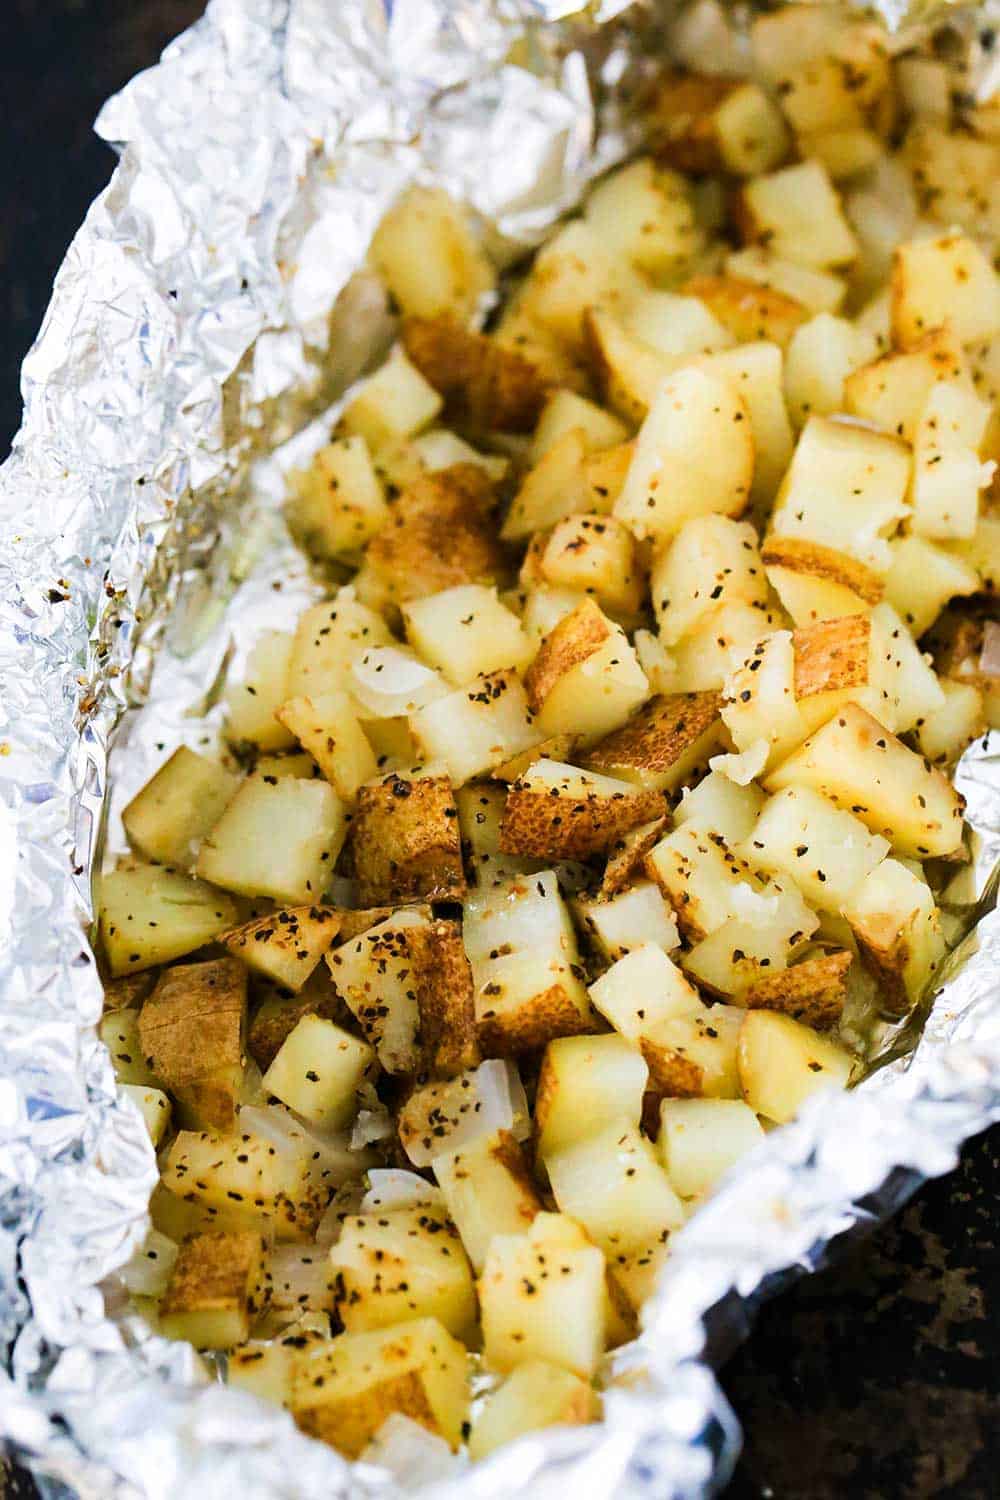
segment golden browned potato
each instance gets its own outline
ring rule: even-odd
[[[573,766],[543,758],[535,762],[511,787],[504,810],[499,845],[503,853],[530,855],[550,861],[582,858],[606,850],[632,828],[663,815],[665,805],[661,793],[606,776],[579,770]]]
[[[341,918],[337,910],[329,906],[319,905],[281,908],[265,917],[254,919],[220,938],[225,947],[251,969],[294,991],[299,991],[340,932]]]
[[[251,1231],[196,1234],[182,1244],[166,1291],[159,1306],[160,1329],[167,1337],[185,1339],[201,1348],[226,1349],[246,1341],[252,1321],[267,1305],[263,1235]]]
[[[480,1056],[476,1025],[472,976],[462,939],[460,923],[449,920],[437,920],[429,925],[415,928],[409,933],[409,946],[418,1008],[424,1071],[433,1078],[449,1078],[478,1065]]]
[[[653,790],[674,791],[720,748],[725,732],[720,715],[722,698],[718,692],[680,694],[654,698],[626,725],[598,743],[587,754],[587,764],[594,769]]]
[[[164,973],[142,1008],[139,1019],[139,1036],[143,1054],[157,1075],[206,1127],[225,1131],[234,1128],[242,1062],[242,1046],[247,1004],[247,976],[245,967],[237,959],[227,958],[173,968]]]
[[[758,283],[731,276],[700,275],[693,278],[683,288],[684,292],[703,301],[715,317],[741,342],[769,340],[783,347],[787,345],[795,332],[809,317],[809,309],[786,294]]]
[[[852,954],[844,949],[805,960],[786,969],[757,979],[743,995],[742,1002],[749,1009],[766,1009],[780,1011],[818,1030],[828,1030],[839,1021],[846,997],[846,975],[852,961]]]
[[[490,517],[495,503],[494,489],[481,466],[462,463],[417,480],[395,503],[391,520],[371,541],[367,550],[367,563],[384,589],[386,601],[399,604],[458,584],[498,580],[506,572],[506,561]]]
[[[393,773],[382,780],[361,787],[352,832],[352,846],[360,900],[365,906],[419,899],[460,900],[465,888],[457,810],[451,784],[447,777],[405,777]]]
[[[445,399],[445,416],[457,425],[475,431],[530,432],[538,419],[551,383],[527,356],[488,337],[471,331],[446,312],[433,318],[407,318],[401,335],[410,360]]]

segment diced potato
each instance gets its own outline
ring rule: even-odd
[[[501,578],[507,566],[491,517],[495,499],[492,483],[481,467],[475,464],[461,464],[420,478],[407,488],[393,506],[390,522],[367,544],[366,565],[380,586],[383,605],[401,604],[457,585]]]
[[[660,1158],[675,1191],[683,1198],[695,1198],[711,1191],[732,1166],[763,1139],[764,1133],[753,1110],[741,1100],[703,1099],[664,1099],[660,1106],[661,1125],[658,1140]]]
[[[463,325],[453,313],[443,312],[433,317],[408,317],[402,326],[403,344],[412,363],[444,399],[446,418],[470,432],[484,434],[492,431],[529,432],[533,428],[552,382],[524,351],[508,347]],[[502,478],[508,465],[502,457],[484,456],[449,432],[425,432],[413,441],[413,452],[429,472],[459,463],[477,463],[494,479]]]
[[[555,1037],[592,1030],[593,1013],[582,981],[575,935],[553,871],[546,871],[470,892],[466,900],[463,935],[474,978],[476,1015],[484,1052],[503,1055],[535,1049]]]
[[[284,908],[240,926],[221,938],[227,949],[249,968],[270,978],[295,993],[301,989],[337,936],[340,929],[340,916],[333,907],[318,905]]]
[[[739,751],[746,752],[761,744],[766,748],[770,764],[785,755],[808,734],[808,724],[799,705],[796,689],[796,656],[794,638],[788,631],[775,631],[758,639],[726,678],[721,712],[723,721]]]
[[[846,977],[852,962],[853,954],[845,949],[807,958],[773,974],[759,976],[741,996],[741,1003],[748,1009],[760,1008],[782,1012],[818,1030],[828,1029],[839,1021],[847,998]]]
[[[104,1015],[99,1027],[100,1039],[109,1051],[118,1085],[143,1089],[158,1090],[160,1081],[147,1061],[139,1036],[139,1014],[136,1010],[121,1009]]]
[[[456,686],[461,686],[474,678],[506,667],[522,670],[535,652],[517,617],[498,600],[495,590],[479,585],[462,585],[409,603],[403,610],[408,639],[423,658]]]
[[[230,743],[238,746],[247,745],[261,751],[282,750],[294,746],[294,737],[274,716],[288,696],[288,682],[293,653],[293,637],[284,632],[267,631],[260,637],[249,655],[243,680],[227,686],[225,697],[226,712],[225,733]]]
[[[764,979],[784,970],[789,961],[793,948],[814,931],[819,920],[804,903],[793,884],[786,880],[782,887],[775,882],[757,894],[771,900],[775,913],[772,922],[762,921],[757,911],[754,921],[734,915],[694,945],[681,959],[686,972],[709,996],[738,1000],[743,1005],[745,995]],[[712,1092],[708,1088],[695,1092]]]
[[[903,1013],[920,998],[943,959],[945,946],[934,898],[927,884],[898,860],[889,859],[871,873],[844,910],[856,938],[863,959],[878,980],[892,1010]]]
[[[358,1021],[368,1041],[376,1048],[380,1064],[390,1073],[416,1073],[420,1059],[418,1036],[419,1015],[408,936],[411,929],[427,926],[429,918],[418,909],[403,909],[328,953],[327,959],[336,989]]]
[[[223,815],[204,840],[196,868],[199,876],[227,889],[251,896],[270,896],[281,902],[306,902],[320,898],[329,885],[336,859],[347,835],[344,808],[334,789],[324,782],[283,779],[272,785],[254,777],[243,783]]]
[[[325,964],[321,964],[313,972],[297,994],[272,980],[258,979],[254,987],[258,996],[263,993],[248,1029],[247,1050],[263,1072],[269,1067],[281,1046],[302,1016],[316,1014],[339,1022],[347,1019],[347,1009],[335,990],[329,970]],[[370,925],[380,914],[363,914]]]
[[[574,910],[581,924],[600,956],[612,964],[621,958],[646,944],[652,944],[667,953],[677,947],[680,941],[675,921],[656,885],[649,881],[640,880],[630,888],[601,899],[575,899]]]
[[[450,1078],[479,1063],[481,1057],[477,1034],[471,969],[464,949],[460,923],[439,918],[426,925],[410,929],[407,940],[412,966],[412,981],[416,991],[422,1059],[421,1071],[432,1078]]]
[[[122,821],[131,846],[145,859],[184,868],[191,866],[199,842],[217,820],[237,789],[239,779],[224,766],[182,746],[161,767],[123,811]]]
[[[884,585],[878,575],[847,553],[799,537],[773,536],[763,546],[762,558],[769,582],[779,597],[783,606],[797,626],[805,626],[819,621],[864,612],[882,598]]]
[[[988,258],[973,240],[959,233],[949,233],[938,239],[917,240],[897,247],[893,261],[891,314],[893,339],[902,348],[909,349],[929,332],[947,323],[961,344],[992,338],[1000,329],[1000,283]]]
[[[535,870],[540,862],[501,854],[500,849],[500,831],[507,794],[506,787],[475,781],[456,791],[464,859],[471,883],[478,885],[489,884]]]
[[[548,1044],[543,1058],[536,1092],[535,1121],[538,1153],[544,1160],[620,1119],[638,1126],[649,1071],[639,1052],[621,1036],[610,1034],[558,1038]]]
[[[242,1049],[247,1007],[247,979],[245,967],[232,957],[172,968],[163,973],[151,995],[145,1001],[139,1016],[138,1035],[144,1059],[171,1092],[205,1127],[226,1131],[234,1128],[243,1066]]]
[[[659,347],[646,336],[655,333],[644,319],[634,319],[644,331],[641,336],[609,313],[596,309],[588,309],[585,320],[589,356],[599,390],[606,405],[631,424],[638,425],[643,421],[660,388],[684,357],[676,352]],[[673,303],[689,303],[698,308],[703,307],[693,299],[672,298]],[[730,341],[726,331],[718,325],[722,348]],[[704,308],[704,321],[710,325],[715,322]],[[715,338],[709,333],[708,347],[714,347]],[[703,346],[699,343],[695,352],[700,353]],[[644,297],[639,306],[649,299]],[[683,341],[677,336],[675,342]]]
[[[754,475],[751,487],[751,499],[755,502],[769,505],[790,460],[793,448],[793,436],[785,401],[783,382],[783,354],[776,343],[759,340],[706,356],[701,361],[703,367],[729,381],[743,400],[749,416],[755,449]]]
[[[698,248],[700,240],[686,180],[676,173],[662,168],[647,157],[613,171],[593,189],[585,205],[585,221],[598,235],[602,244],[631,262],[638,269],[655,278],[667,278],[678,273]]]
[[[476,1273],[481,1274],[493,1236],[523,1233],[542,1208],[520,1145],[510,1132],[502,1130],[478,1137],[455,1149],[435,1156],[433,1167],[450,1215],[460,1233],[465,1250]]]
[[[138,1084],[124,1084],[123,1091],[137,1107],[147,1128],[154,1149],[158,1149],[171,1122],[172,1107],[169,1096],[161,1090],[150,1086]]]
[[[330,1192],[313,1180],[315,1140],[290,1131],[286,1140],[280,1144],[266,1136],[244,1130],[231,1136],[182,1130],[175,1138],[161,1164],[162,1186],[172,1195],[205,1210],[211,1218],[218,1215],[254,1227],[262,1227],[281,1240],[301,1241],[311,1239]]]
[[[661,638],[669,647],[699,627],[719,605],[733,600],[766,601],[769,592],[762,564],[756,533],[750,524],[719,515],[708,515],[687,521],[655,559],[649,582]]]
[[[538,738],[556,734],[571,734],[587,741],[596,740],[622,724],[649,696],[648,683],[623,630],[605,616],[596,603],[587,598],[562,619],[545,638],[525,678],[529,706],[537,724]]]
[[[443,762],[454,786],[461,786],[474,777],[487,773],[545,738],[545,730],[533,721],[525,688],[514,670],[505,669],[482,676],[414,713],[409,720],[411,732],[429,760]]]
[[[629,435],[627,427],[614,415],[592,401],[569,389],[557,389],[549,394],[538,421],[532,441],[531,456],[533,463],[539,463],[566,434],[571,432],[579,434],[583,441],[585,453],[600,451],[624,443]]]
[[[290,1404],[297,1425],[309,1435],[331,1444],[347,1457],[357,1458],[393,1412],[400,1412],[458,1448],[467,1425],[469,1407],[468,1358],[466,1348],[432,1317],[399,1326],[343,1335],[300,1351],[292,1363]]]
[[[641,276],[627,258],[610,245],[590,222],[575,219],[558,232],[540,250],[516,304],[519,311],[535,322],[574,353],[582,352],[584,341],[584,314],[590,308],[595,306],[619,312],[643,285]]]
[[[335,558],[360,548],[381,529],[390,516],[382,484],[377,474],[365,438],[356,435],[335,440],[318,451],[308,468],[294,474],[287,508],[292,527],[309,553],[318,557]]]
[[[946,122],[923,120],[912,124],[901,153],[901,160],[912,172],[917,203],[921,213],[950,227],[958,225],[973,235],[996,235],[1000,226],[1000,200],[997,193],[997,144],[992,128],[987,131],[991,139],[979,139],[967,128],[972,122],[963,107],[961,128],[949,130]],[[995,98],[990,98],[973,110],[980,120],[991,114],[995,120]],[[954,82],[951,78],[949,88],[953,98]]]
[[[648,790],[673,792],[696,772],[721,745],[724,728],[720,715],[721,696],[715,692],[677,694],[655,698],[626,725],[597,744],[587,754],[587,763],[591,768],[636,784]]]
[[[632,534],[621,522],[609,515],[591,513],[571,516],[556,525],[546,543],[539,564],[542,578],[553,586],[574,589],[595,597],[610,614],[628,617],[636,615],[640,607],[644,590]]]
[[[594,1374],[604,1348],[605,1312],[605,1257],[569,1217],[541,1212],[524,1235],[496,1235],[491,1242],[479,1286],[485,1357],[491,1367],[503,1373],[530,1362],[543,1359],[588,1379]]]
[[[430,425],[443,409],[442,398],[410,361],[401,347],[397,347],[383,365],[363,382],[361,388],[342,413],[339,426],[345,434],[362,436],[372,451],[409,437]]]
[[[744,1017],[739,1040],[739,1075],[744,1098],[754,1111],[769,1120],[784,1123],[794,1118],[808,1097],[825,1087],[846,1087],[852,1068],[852,1058],[842,1047],[788,1016],[765,1010],[751,1010]]]
[[[470,1458],[477,1461],[519,1437],[549,1427],[587,1424],[597,1419],[599,1408],[598,1399],[590,1384],[568,1370],[540,1359],[518,1365],[498,1389],[489,1394],[473,1425],[469,1441]]]
[[[645,944],[616,961],[589,989],[594,1006],[624,1039],[637,1045],[645,1034],[653,1035],[662,1023],[680,1016],[695,1015],[703,1009],[700,998],[680,970],[661,949],[651,944]]]
[[[335,598],[313,606],[300,616],[287,669],[287,682],[270,711],[275,712],[290,698],[324,694],[344,687],[350,665],[370,649],[392,644],[392,634],[380,615],[358,602],[350,590],[342,589]],[[289,744],[294,743],[292,735],[281,726]]]
[[[433,1166],[439,1156],[456,1151],[499,1131],[508,1131],[520,1142],[531,1133],[526,1099],[515,1063],[492,1058],[448,1081],[422,1083],[411,1092],[399,1111],[397,1123],[400,1142],[412,1164],[419,1168]]]
[[[714,317],[741,343],[756,340],[769,341],[784,349],[795,332],[808,317],[808,309],[787,294],[765,286],[758,281],[747,281],[728,275],[698,275],[685,284],[684,290],[688,295],[696,297],[708,307]]]
[[[99,933],[112,976],[126,975],[175,960],[211,941],[238,921],[238,906],[228,894],[204,882],[159,866],[138,865],[103,875],[98,882]]]
[[[660,793],[547,758],[540,758],[510,787],[499,838],[502,852],[550,859],[580,859],[605,850],[629,830],[666,812]]]
[[[232,1233],[204,1233],[191,1237],[181,1247],[159,1310],[160,1331],[167,1337],[184,1339],[203,1349],[224,1349],[246,1342],[252,1320],[266,1301],[264,1286],[264,1246],[260,1233],[248,1231]]]
[[[775,792],[792,785],[810,787],[860,819],[873,832],[883,834],[900,854],[918,858],[951,854],[960,847],[962,836],[961,801],[948,781],[856,704],[849,704],[768,775],[765,789]]]
[[[348,1334],[433,1318],[456,1337],[469,1337],[476,1321],[476,1300],[471,1269],[454,1224],[431,1205],[424,1203],[411,1206],[385,1207],[347,1219],[329,1255],[337,1274],[336,1306]]]
[[[708,371],[688,367],[671,376],[659,391],[639,432],[632,464],[613,513],[640,538],[666,539],[676,533],[687,519],[714,512],[739,516],[748,503],[754,468],[754,441],[746,405],[732,385]]]
[[[857,254],[857,242],[844,216],[839,198],[824,167],[817,161],[807,161],[749,180],[741,189],[738,222],[746,241],[765,243],[774,254],[810,268],[825,270],[852,263]]]
[[[845,382],[855,370],[874,358],[877,351],[875,338],[870,332],[844,319],[821,312],[797,329],[789,342],[785,366],[785,388],[790,412],[797,425],[802,426],[811,415],[829,415],[843,411]]]
[[[361,903],[368,906],[415,899],[460,900],[465,888],[457,810],[449,778],[432,776],[406,778],[394,773],[361,788],[352,829],[352,847]]]
[[[335,1129],[343,1128],[353,1120],[357,1112],[357,1092],[361,1082],[374,1071],[375,1053],[371,1047],[333,1023],[314,1015],[306,1015],[299,1021],[281,1047],[264,1076],[264,1088],[306,1120]]]
[[[934,622],[946,604],[953,598],[974,593],[980,588],[978,574],[963,559],[918,536],[909,534],[891,543],[892,562],[885,580],[886,597],[915,637],[919,638]]]
[[[932,388],[940,381],[965,385],[968,379],[961,347],[950,327],[940,327],[928,332],[910,348],[871,359],[847,375],[843,389],[844,410],[912,443]]]
[[[952,383],[938,383],[932,386],[915,434],[911,494],[913,509],[911,523],[914,533],[936,539],[970,538],[975,534],[979,509],[979,493],[992,478],[992,468],[981,464],[978,452],[991,410],[972,393]]]
[[[763,634],[776,629],[784,622],[781,613],[762,604],[736,600],[719,606],[707,616],[703,625],[676,644],[672,653],[675,670],[670,686],[676,691],[689,694],[717,692],[725,686],[736,653],[745,653]]]
[[[657,156],[686,172],[723,172],[749,177],[776,168],[787,155],[789,144],[788,131],[779,108],[758,84],[740,79],[675,73],[665,76],[650,108],[651,145]]]
[[[310,754],[342,800],[349,805],[353,802],[361,785],[376,774],[377,764],[374,752],[359,722],[356,705],[345,691],[335,691],[311,697],[290,698],[278,712],[278,716]]]
[[[864,880],[887,853],[890,845],[883,837],[870,833],[863,823],[806,787],[789,787],[768,800],[746,844],[748,855],[763,868],[786,874],[798,885],[810,903],[819,909],[837,912],[851,900]]]
[[[493,287],[497,275],[472,231],[466,209],[441,189],[418,186],[410,187],[384,215],[372,241],[369,255],[404,313],[428,317],[442,312],[465,318],[475,312],[480,298]]]
[[[227,1384],[282,1406],[290,1403],[292,1366],[299,1351],[329,1339],[329,1318],[321,1314],[306,1314],[303,1318],[285,1328],[275,1340],[252,1340],[229,1351],[227,1358]],[[311,1327],[314,1321],[324,1327]]]
[[[940,682],[945,704],[923,719],[918,728],[918,742],[921,753],[930,761],[940,765],[953,764],[972,741],[983,732],[986,722],[983,692],[975,685],[944,679]]]
[[[652,1147],[630,1120],[624,1116],[545,1156],[545,1164],[559,1210],[579,1222],[610,1259],[660,1243],[666,1234],[682,1225],[685,1213]]]
[[[504,540],[515,541],[530,539],[536,531],[547,529],[568,515],[589,508],[584,469],[587,453],[585,434],[579,426],[562,432],[547,448],[543,455],[525,474],[509,508],[501,533]]]
[[[713,770],[693,788],[686,790],[673,812],[675,827],[687,824],[703,833],[718,835],[731,847],[743,842],[749,835],[763,806],[764,796],[753,782],[739,786],[721,771]]]
[[[907,512],[906,496],[910,475],[910,456],[904,444],[892,438],[824,417],[811,417],[803,429],[792,462],[781,488],[771,522],[771,541],[801,538],[850,555],[881,575],[887,570],[890,558],[886,537]]]
[[[900,735],[943,706],[943,695],[935,672],[919,649],[910,632],[888,602],[882,602],[871,613],[870,686],[865,695],[857,694],[860,702],[865,696],[872,704],[876,717]]]

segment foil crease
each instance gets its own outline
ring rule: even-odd
[[[290,623],[314,587],[279,522],[284,472],[323,438],[322,415],[391,338],[391,319],[377,285],[358,269],[379,216],[409,180],[437,180],[473,204],[499,253],[512,257],[537,241],[593,175],[627,151],[632,139],[625,102],[662,36],[664,9],[620,0],[580,7],[563,0],[212,0],[205,17],[103,109],[97,128],[121,150],[120,167],[72,243],[23,378],[25,422],[0,481],[0,1336],[10,1358],[0,1375],[0,1439],[32,1465],[46,1492],[129,1499],[239,1490],[250,1500],[413,1494],[405,1472],[345,1461],[297,1432],[289,1416],[217,1383],[191,1349],[157,1338],[123,1303],[111,1275],[142,1241],[156,1166],[138,1113],[116,1097],[112,1068],[95,1032],[101,988],[87,940],[91,875],[115,840],[115,811],[170,748],[218,733],[210,684],[246,651],[258,626]],[[424,1500],[554,1497],[577,1483],[589,1497],[693,1500],[722,1488],[738,1455],[739,1430],[712,1371],[748,1331],[757,1303],[895,1210],[922,1180],[951,1169],[962,1141],[1000,1117],[1000,918],[986,904],[913,1050],[904,1044],[854,1093],[815,1098],[795,1124],[773,1134],[682,1231],[637,1341],[613,1356],[604,1424],[529,1437],[472,1470],[458,1460],[420,1487]],[[1000,852],[999,752],[986,741],[968,751],[960,770],[983,879]]]

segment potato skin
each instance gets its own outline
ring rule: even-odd
[[[584,661],[610,637],[610,628],[598,606],[591,600],[585,600],[561,620],[545,638],[534,661],[525,675],[525,686],[531,711],[538,714],[556,682],[575,666]]]
[[[665,804],[661,793],[641,791],[631,796],[621,793],[605,796],[592,793],[578,796],[568,793],[553,796],[550,792],[515,783],[508,794],[500,834],[501,852],[550,859],[581,859],[606,850],[632,828],[664,815]]]
[[[587,761],[591,768],[613,774],[626,767],[653,772],[668,772],[720,718],[723,695],[715,690],[657,697],[641,709],[630,722],[600,742],[588,752]]]
[[[410,932],[409,950],[412,961],[417,999],[424,1070],[434,1079],[447,1079],[478,1065],[481,1058],[476,1026],[472,973],[462,940],[460,923],[441,919],[424,928],[415,928]]]
[[[423,597],[459,584],[500,580],[507,571],[506,558],[490,516],[496,501],[491,482],[480,465],[458,464],[419,479],[404,491],[394,506],[391,519],[367,546],[367,561],[385,589],[389,601],[396,604]]]
[[[793,631],[794,669],[794,693],[797,700],[828,691],[864,686],[869,679],[869,648],[871,632],[870,620],[867,615],[858,614],[821,622]]]
[[[546,399],[550,384],[530,359],[490,337],[470,331],[449,314],[430,318],[408,317],[403,324],[402,339],[410,360],[444,399],[447,419],[474,432],[495,430],[517,433],[529,433],[534,427]]]
[[[229,957],[208,962],[178,966],[163,973],[151,995],[145,1000],[139,1018],[139,1037],[144,1056],[168,1089],[185,1096],[207,1126],[223,1130],[232,1129],[236,1115],[236,1083],[242,1064],[242,1044],[247,1002],[247,972],[239,961]]]
[[[465,889],[458,816],[452,787],[447,777],[406,778],[394,774],[361,787],[352,832],[352,846],[360,901],[367,906],[419,899],[442,900],[460,899]]]
[[[777,973],[757,979],[744,994],[743,1002],[748,1009],[767,1009],[779,1011],[818,1030],[827,1030],[838,1023],[846,998],[845,979],[852,962],[852,954],[844,950],[809,959]]]
[[[862,563],[847,554],[803,538],[787,537],[773,537],[763,544],[761,557],[764,566],[782,567],[794,572],[815,576],[839,585],[853,592],[864,602],[875,605],[882,601],[884,586],[879,578]]]

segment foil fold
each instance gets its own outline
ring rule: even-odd
[[[102,993],[87,938],[91,874],[115,839],[115,812],[169,745],[202,742],[219,728],[207,684],[249,648],[257,622],[289,623],[314,588],[279,524],[284,472],[327,430],[319,418],[392,337],[382,293],[359,268],[380,215],[410,180],[438,181],[474,206],[499,254],[516,258],[635,140],[626,103],[670,17],[665,6],[609,0],[583,8],[563,0],[212,0],[205,17],[103,109],[97,128],[121,150],[120,166],[71,245],[39,338],[24,367],[25,425],[0,476],[0,1333],[10,1358],[0,1377],[0,1439],[32,1465],[47,1493],[163,1498],[238,1487],[251,1500],[412,1494],[403,1471],[345,1461],[299,1434],[288,1415],[214,1382],[192,1350],[157,1337],[121,1302],[112,1275],[141,1241],[156,1167],[139,1115],[116,1097],[111,1065],[95,1034]],[[604,1424],[529,1437],[472,1470],[458,1462],[420,1487],[425,1500],[555,1497],[575,1483],[590,1497],[693,1500],[721,1489],[737,1457],[740,1432],[712,1371],[748,1330],[758,1302],[893,1211],[922,1179],[950,1170],[962,1141],[1000,1117],[1000,920],[983,902],[980,922],[930,1012],[915,1052],[902,1031],[881,1068],[853,1093],[815,1098],[796,1123],[772,1134],[680,1234],[638,1341],[613,1355]],[[966,753],[959,779],[979,841],[980,885],[1000,852],[999,752],[982,742]]]

